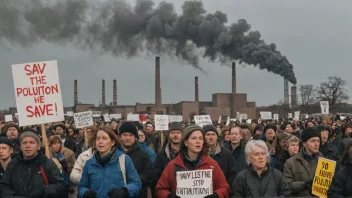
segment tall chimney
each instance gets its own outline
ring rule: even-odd
[[[195,76],[195,102],[199,102],[199,96],[198,81],[198,76]]]
[[[234,62],[232,62],[232,93],[235,94],[237,93],[236,88],[236,63]]]
[[[155,104],[157,108],[161,106],[161,94],[160,77],[160,57],[155,57]]]
[[[102,80],[102,105],[105,105],[105,80]]]
[[[284,102],[287,106],[289,103],[289,83],[287,79],[284,79]]]
[[[78,93],[77,80],[74,80],[74,105],[78,104]]]
[[[296,86],[292,86],[291,89],[291,104],[292,108],[295,108],[297,105],[297,88]]]
[[[113,105],[116,106],[117,104],[117,90],[116,79],[114,79],[113,82]]]

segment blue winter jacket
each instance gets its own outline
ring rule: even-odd
[[[155,154],[152,149],[147,146],[146,142],[142,142],[144,143],[140,143],[141,148],[147,153],[149,157],[153,164],[154,164],[155,158]]]
[[[125,186],[119,162],[119,156],[124,153],[117,149],[114,156],[107,165],[103,168],[97,161],[95,155],[90,159],[86,163],[83,169],[82,177],[78,186],[78,197],[82,198],[83,194],[88,190],[93,190],[97,192],[97,198],[110,198],[107,194],[110,190],[125,187],[127,188],[129,193],[129,197],[132,198],[137,196],[141,190],[142,186],[139,176],[136,170],[130,157],[126,155],[125,160],[126,180],[127,184]]]

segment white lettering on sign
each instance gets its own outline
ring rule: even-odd
[[[204,197],[213,194],[213,190],[212,175],[213,172],[212,169],[207,169],[205,170],[183,171],[176,172],[176,178],[177,182],[176,191],[177,196],[184,198],[195,198]]]

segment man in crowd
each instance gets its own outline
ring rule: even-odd
[[[342,128],[343,133],[340,134],[341,137],[342,138],[337,138],[342,140],[338,143],[338,148],[340,155],[342,155],[344,151],[347,144],[352,141],[351,135],[352,131],[352,125],[350,124],[345,124]]]
[[[230,130],[230,142],[223,145],[226,148],[231,151],[237,165],[237,171],[238,173],[247,168],[248,166],[245,154],[245,145],[243,142],[243,138],[240,127],[231,127]]]
[[[65,125],[59,124],[54,126],[55,134],[56,135],[60,135],[60,136],[62,140],[63,145],[71,150],[75,153],[77,149],[76,143],[75,142],[72,138],[67,135],[68,131]]]
[[[146,131],[147,135],[146,140],[148,147],[149,147],[156,153],[158,153],[161,140],[159,134],[157,134],[154,130],[153,124],[151,122],[147,122],[146,125]]]
[[[0,181],[1,179],[2,178],[8,164],[11,160],[11,156],[13,153],[13,146],[11,140],[8,140],[10,139],[4,137],[0,137],[0,172]]]

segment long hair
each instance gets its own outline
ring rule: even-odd
[[[116,135],[111,127],[110,127],[103,126],[99,127],[95,133],[94,132],[92,137],[91,140],[93,143],[94,146],[95,144],[95,142],[97,138],[97,135],[98,131],[102,130],[103,131],[109,136],[111,140],[115,142],[115,145],[114,146],[120,149],[121,147],[121,143],[119,139]]]
[[[352,153],[352,142],[349,142],[346,146],[346,147],[342,155],[341,156],[341,164],[346,165],[351,165],[352,163],[352,157],[351,159],[352,155],[351,157]]]

